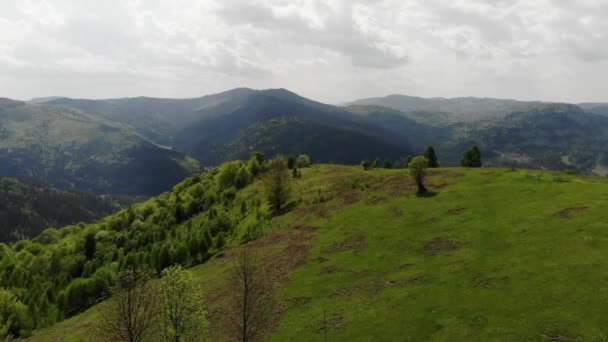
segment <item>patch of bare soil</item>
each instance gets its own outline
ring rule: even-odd
[[[396,217],[401,217],[405,214],[403,210],[403,209],[395,206],[391,208],[391,210],[392,214]]]
[[[348,205],[356,203],[360,200],[360,194],[358,191],[354,190],[346,190],[341,192],[341,197],[345,205]]]
[[[457,207],[450,209],[446,211],[446,215],[455,216],[455,215],[459,215],[465,211],[467,209],[463,207],[458,206],[460,207]]]
[[[376,205],[385,202],[387,199],[381,196],[375,196],[375,195],[368,199],[367,199],[365,203],[369,205]]]
[[[288,300],[288,301],[291,305],[291,307],[298,307],[303,306],[309,303],[312,299],[311,297],[296,297]]]
[[[347,251],[352,250],[361,250],[367,247],[367,242],[366,238],[362,235],[356,235],[351,237],[350,237],[343,241],[338,243],[334,243],[325,250],[327,253],[334,253]]]
[[[461,177],[462,177],[466,174],[463,173],[449,170],[442,170],[432,169],[427,171],[430,176],[438,175],[456,178]]]
[[[561,210],[554,214],[557,217],[565,219],[570,218],[576,214],[584,211],[588,209],[588,207],[584,206],[586,207],[571,207]]]
[[[337,266],[331,265],[329,266],[327,266],[322,269],[321,274],[330,274],[335,273],[339,271],[339,269]]]
[[[441,237],[437,237],[430,241],[425,244],[424,249],[425,254],[430,255],[436,255],[440,253],[443,253],[455,251],[461,248],[461,246],[458,242],[452,241]]]
[[[297,226],[291,229],[268,234],[243,246],[238,246],[226,249],[223,258],[212,260],[224,268],[224,273],[228,272],[238,252],[244,248],[248,248],[252,252],[258,254],[263,264],[268,285],[274,293],[287,281],[292,271],[306,262],[309,251],[312,246],[315,234],[315,228],[308,226]],[[205,306],[208,311],[208,318],[211,325],[217,327],[213,332],[212,340],[231,341],[230,336],[226,335],[232,329],[226,301],[232,289],[224,283],[205,295]],[[269,332],[275,328],[281,313],[291,305],[302,305],[307,299],[302,298],[284,302],[279,302],[276,307],[271,319]]]

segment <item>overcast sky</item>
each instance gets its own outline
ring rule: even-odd
[[[131,96],[194,97],[238,87],[267,88],[286,88],[317,100],[334,103],[365,97],[396,93],[429,97],[479,96],[558,101],[608,101],[606,82],[608,74],[608,1],[602,0],[357,0],[264,0],[260,1],[212,0],[139,0],[1,0],[0,5],[0,96],[20,99],[56,95],[87,98],[106,98]]]

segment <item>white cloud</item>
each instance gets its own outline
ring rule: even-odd
[[[239,86],[262,88],[285,87],[320,100],[335,102],[366,96],[400,93],[427,96],[462,96],[467,95],[556,100],[608,100],[603,88],[608,62],[608,2],[587,0],[457,0],[453,1],[433,0],[189,0],[117,0],[91,1],[63,0],[8,0],[0,4],[0,96],[19,98],[54,95],[97,98],[141,95],[182,97],[197,96]]]

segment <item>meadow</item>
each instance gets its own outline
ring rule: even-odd
[[[210,323],[208,340],[229,340],[225,310],[225,278],[234,256],[242,247],[254,250],[264,262],[273,288],[276,305],[267,339],[273,341],[600,341],[608,339],[608,265],[605,252],[608,246],[608,182],[603,178],[536,170],[442,168],[429,170],[426,184],[432,195],[417,198],[415,186],[405,169],[364,170],[359,167],[335,165],[315,165],[302,170],[302,177],[294,181],[294,208],[286,214],[273,218],[260,239],[230,246],[207,262],[191,269],[205,290],[205,305]],[[82,313],[48,328],[35,331],[31,341],[91,341],[96,339],[94,332],[103,302]],[[255,183],[240,191],[239,196],[251,196],[259,192],[261,184]]]

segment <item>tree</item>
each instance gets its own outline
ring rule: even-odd
[[[425,170],[428,166],[428,160],[423,156],[417,156],[412,159],[408,165],[409,170],[412,177],[416,183],[418,188],[417,195],[422,195],[426,194],[428,190],[426,188],[423,183],[426,174]]]
[[[299,168],[304,168],[308,167],[312,164],[311,159],[308,155],[304,154],[300,154],[297,158],[296,162],[296,166]]]
[[[263,153],[261,152],[255,152],[252,154],[252,158],[255,158],[257,161],[259,165],[263,165],[264,163],[265,158]]]
[[[475,144],[465,151],[465,152],[461,161],[462,166],[465,167],[482,167],[481,154],[480,150]]]
[[[293,169],[296,164],[296,160],[295,157],[291,156],[290,155],[287,159],[288,168],[291,169]]]
[[[158,297],[158,291],[150,281],[151,274],[148,270],[129,267],[118,273],[114,284],[111,288],[111,295],[107,306],[102,314],[102,325],[101,329],[107,340],[115,341],[138,342],[147,340],[151,329],[157,315],[157,309],[156,305]]]
[[[244,342],[254,340],[260,337],[263,333],[269,321],[273,306],[270,285],[266,282],[267,277],[258,259],[249,251],[245,249],[238,255],[229,277],[229,285],[232,296],[231,301],[230,319],[233,324],[235,337]]]
[[[207,326],[206,313],[202,307],[202,294],[200,288],[194,279],[191,272],[184,269],[180,266],[172,266],[163,270],[160,283],[159,308],[159,324],[161,336],[164,341],[201,341]]]
[[[434,149],[433,146],[428,146],[425,152],[424,153],[424,157],[429,160],[428,161],[428,167],[431,168],[436,168],[440,166],[439,162]]]
[[[385,160],[383,163],[383,168],[387,169],[391,169],[392,168],[392,164],[389,160]]]
[[[95,233],[91,230],[85,237],[84,245],[85,255],[87,260],[91,260],[94,256],[96,248],[96,244]]]
[[[363,160],[360,165],[362,166],[364,170],[368,170],[369,169],[371,165],[369,161],[367,160]]]
[[[292,170],[292,178],[296,179],[297,178],[298,178],[300,173],[299,172],[297,168],[298,167],[293,167]]]
[[[404,165],[405,168],[408,168],[409,167],[409,163],[411,162],[413,158],[412,156],[408,156]]]
[[[285,204],[291,196],[291,186],[288,171],[287,162],[285,158],[279,156],[269,162],[263,181],[266,189],[267,197],[272,207],[273,212],[280,213],[283,209]]]

